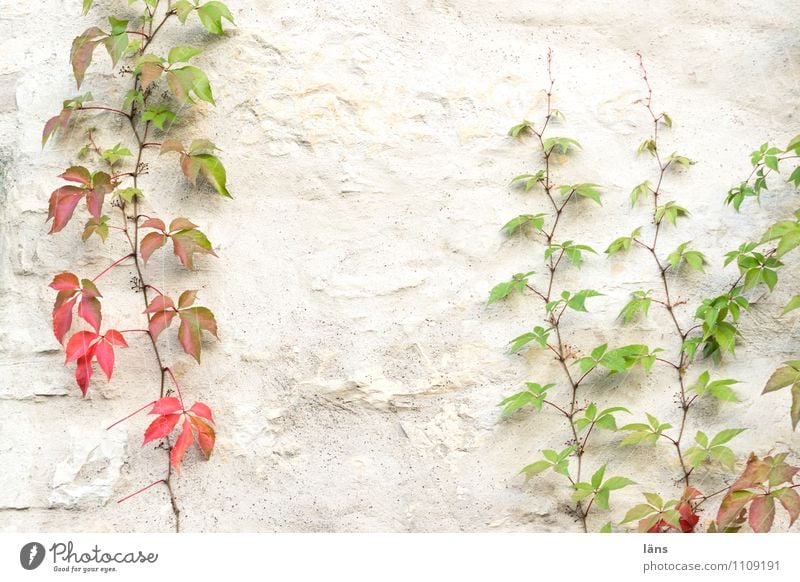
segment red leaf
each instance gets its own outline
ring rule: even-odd
[[[45,124],[42,135],[42,149],[46,144],[47,142],[54,133],[58,128],[59,123],[60,119],[60,114],[49,119]]]
[[[194,440],[190,422],[186,417],[184,419],[181,433],[174,445],[172,447],[170,455],[170,462],[172,466],[176,471],[180,471],[180,465],[187,449]]]
[[[161,231],[165,231],[166,229],[165,223],[161,220],[157,218],[149,218],[139,226],[142,228],[151,228],[156,229]]]
[[[174,397],[164,397],[155,402],[155,404],[149,414],[165,415],[183,411],[180,401]]]
[[[80,287],[78,276],[68,272],[64,272],[55,276],[53,280],[49,286],[53,289],[58,291],[69,290],[78,290]]]
[[[72,46],[70,58],[78,89],[83,80],[86,71],[91,62],[94,49],[103,37],[108,36],[100,29],[96,27],[91,27],[82,34],[74,39]]]
[[[153,252],[164,246],[169,236],[161,233],[154,232],[146,235],[140,242],[140,253],[142,258],[146,264]]]
[[[114,347],[108,342],[103,340],[96,344],[94,351],[97,361],[109,381],[110,381],[113,371],[115,359]]]
[[[207,405],[203,403],[198,402],[194,404],[188,411],[198,416],[208,420],[214,422],[211,409]]]
[[[76,380],[80,389],[81,389],[83,396],[85,397],[88,390],[90,380],[93,374],[92,362],[93,352],[93,346],[89,351],[85,357],[78,358],[75,374]]]
[[[166,310],[170,309],[174,309],[174,304],[172,300],[168,296],[164,295],[159,295],[154,298],[148,306],[144,313],[155,313]]]
[[[121,347],[129,347],[124,337],[119,331],[113,330],[108,330],[104,336],[105,340],[113,345]]]
[[[750,506],[748,522],[755,533],[765,533],[770,530],[774,521],[775,513],[774,499],[769,495],[759,495],[753,501]]]
[[[699,520],[699,516],[695,514],[691,506],[687,503],[681,503],[678,509],[681,516],[679,522],[683,533],[689,533],[693,532],[695,527]]]
[[[192,307],[179,312],[181,320],[178,335],[181,343],[185,352],[195,358],[198,363],[200,363],[202,329],[208,331],[217,337],[217,326],[212,312],[204,307]]]
[[[158,338],[161,332],[169,327],[176,314],[174,311],[162,311],[151,316],[148,327],[150,334],[154,340]]]
[[[78,315],[86,321],[97,331],[99,331],[102,319],[101,310],[101,305],[99,300],[93,297],[89,297],[83,295],[78,307]]]
[[[149,426],[145,432],[144,439],[142,446],[154,440],[166,437],[171,434],[182,415],[180,414],[165,414],[167,415],[158,416]]]
[[[59,176],[62,179],[83,184],[87,186],[91,185],[91,174],[85,167],[79,166],[72,166]]]
[[[215,443],[215,432],[212,426],[204,420],[195,416],[189,416],[192,425],[197,429],[197,436],[198,444],[207,459],[209,459],[212,453]]]
[[[88,331],[79,331],[72,335],[67,345],[66,350],[67,357],[66,362],[68,363],[90,354],[92,346],[100,336],[96,333]]]
[[[76,186],[64,186],[52,192],[49,203],[49,207],[48,220],[53,219],[53,223],[49,232],[51,234],[58,232],[64,228],[71,218],[78,203],[84,194],[85,190]]]
[[[72,322],[72,313],[77,297],[67,300],[60,299],[64,293],[68,296],[73,296],[75,292],[65,291],[60,291],[53,313],[53,328],[54,334],[59,343],[63,343],[63,339],[66,334],[70,330]]]

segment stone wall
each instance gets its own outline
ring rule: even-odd
[[[173,293],[199,285],[201,302],[216,311],[222,342],[206,342],[202,368],[184,355],[175,339],[163,340],[166,356],[191,395],[214,406],[219,424],[218,450],[208,464],[191,451],[176,485],[185,531],[574,531],[578,526],[562,513],[567,494],[551,476],[524,484],[518,469],[566,439],[562,422],[550,415],[520,414],[502,422],[495,404],[526,381],[559,378],[557,369],[535,351],[514,358],[503,353],[506,342],[538,322],[542,308],[529,297],[486,308],[487,291],[497,282],[542,262],[538,242],[506,239],[497,230],[510,216],[545,207],[541,197],[509,188],[509,178],[537,167],[533,143],[515,143],[504,134],[513,123],[541,116],[547,47],[554,49],[555,105],[567,116],[557,133],[577,138],[585,148],[556,169],[560,181],[602,183],[605,205],[574,204],[565,217],[563,235],[600,249],[648,220],[647,208],[629,211],[628,192],[654,170],[634,153],[649,127],[635,51],[645,53],[655,94],[655,106],[676,120],[664,144],[699,162],[689,170],[671,175],[664,191],[692,211],[692,219],[664,234],[665,251],[690,238],[711,260],[707,277],[684,272],[674,284],[690,304],[729,285],[735,271],[722,269],[723,254],[795,209],[792,191],[777,187],[747,216],[722,205],[727,188],[749,174],[748,153],[766,139],[783,145],[800,128],[795,107],[800,81],[797,2],[588,1],[557,3],[486,0],[230,2],[238,24],[225,39],[210,38],[194,19],[157,40],[156,51],[180,43],[207,48],[197,61],[210,75],[218,105],[189,111],[174,137],[209,137],[222,148],[234,201],[188,186],[171,156],[149,158],[151,174],[142,180],[149,207],[170,217],[179,208],[209,235],[220,258],[199,258],[197,273],[185,273],[167,251],[155,255],[147,268],[156,285]],[[146,420],[142,415],[107,433],[103,428],[154,397],[158,380],[148,342],[140,337],[118,355],[118,370],[110,383],[97,376],[87,399],[82,399],[50,328],[51,276],[62,269],[92,275],[126,252],[120,242],[80,241],[77,221],[56,236],[46,236],[47,199],[91,124],[104,127],[99,139],[109,146],[127,136],[125,126],[102,115],[83,115],[70,132],[40,151],[41,126],[75,90],[67,58],[71,39],[110,11],[127,14],[127,2],[102,0],[81,20],[78,0],[0,1],[0,135],[0,531],[168,531],[174,526],[166,493],[159,487],[119,505],[113,501],[164,475],[165,451],[139,445]],[[800,455],[788,418],[788,393],[758,396],[771,370],[798,353],[797,314],[779,318],[780,308],[799,283],[788,271],[774,295],[763,298],[741,327],[746,340],[720,374],[740,379],[741,405],[700,405],[688,428],[750,427],[732,446],[738,454],[788,448]],[[619,261],[591,255],[582,269],[565,269],[559,287],[593,287],[605,295],[590,302],[590,313],[564,320],[570,343],[583,347],[636,341],[675,350],[669,322],[656,308],[648,321],[623,329],[614,318],[632,290],[659,287],[650,257],[639,252]],[[620,517],[643,489],[674,495],[675,464],[670,449],[615,449],[619,438],[606,433],[586,461],[640,482],[617,496],[612,515],[594,518],[593,527]],[[660,368],[595,381],[590,398],[675,421],[672,374]],[[103,279],[105,319],[112,326],[140,327],[141,298],[129,291],[130,271],[119,268]],[[100,50],[82,88],[111,103],[121,100],[128,83],[111,74],[109,60]],[[698,483],[711,487],[726,476],[716,469]]]

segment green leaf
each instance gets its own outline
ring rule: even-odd
[[[571,189],[579,196],[590,199],[602,206],[601,193],[598,189],[599,185],[591,183],[583,183],[581,184],[576,184],[571,186]]]
[[[533,129],[534,125],[533,123],[527,120],[523,120],[522,122],[514,126],[509,130],[508,135],[514,138],[518,138],[524,133],[530,132]]]
[[[520,472],[526,474],[526,482],[535,476],[545,471],[554,465],[546,460],[540,460],[524,467]]]
[[[531,190],[536,184],[543,181],[545,176],[545,170],[540,170],[534,174],[527,173],[516,176],[512,179],[511,183],[512,185],[517,183],[524,182],[524,191],[527,192]]]
[[[189,46],[180,46],[170,49],[167,59],[170,65],[177,63],[187,62],[192,58],[203,52],[202,50]]]
[[[211,1],[204,4],[197,9],[198,15],[202,24],[210,33],[218,35],[223,34],[222,21],[223,18],[227,20],[232,24],[235,24],[232,16],[226,5],[218,1]]]
[[[721,431],[711,440],[710,447],[712,447],[724,444],[728,442],[738,435],[745,431],[747,429],[726,429]]]
[[[214,188],[218,194],[224,197],[232,198],[226,187],[226,173],[224,167],[217,157],[210,154],[194,154],[190,156],[192,160],[199,164],[199,168],[200,172]]]
[[[684,167],[688,167],[691,165],[695,164],[695,162],[687,157],[680,155],[675,154],[677,153],[673,153],[666,159],[670,165],[677,164]]]
[[[206,75],[201,69],[187,64],[186,66],[177,68],[172,68],[166,71],[167,81],[171,91],[177,100],[182,103],[188,102],[192,101],[192,93],[199,99],[215,105],[210,85]]]
[[[649,138],[644,140],[637,149],[637,156],[645,152],[649,153],[653,156],[655,156],[657,151],[657,145],[654,139]]]
[[[185,24],[188,15],[197,8],[187,0],[178,0],[172,4],[172,8],[176,13],[181,23]]]
[[[650,297],[651,290],[645,291],[634,291],[632,294],[632,298],[623,308],[617,317],[622,319],[624,324],[627,324],[635,318],[637,314],[641,312],[643,316],[647,316],[652,300]]]
[[[580,291],[573,295],[569,295],[565,297],[567,306],[576,311],[587,312],[585,305],[586,298],[601,296],[602,294],[594,290],[588,289]]]
[[[626,514],[622,522],[622,524],[640,520],[659,511],[657,509],[648,504],[639,504],[630,509]]]
[[[787,366],[776,369],[768,380],[762,392],[764,394],[783,388],[790,385],[800,383],[800,361],[794,361],[786,362]]]
[[[518,232],[522,231],[527,227],[537,231],[541,231],[544,225],[544,219],[545,215],[540,213],[540,214],[531,215],[531,214],[520,215],[507,222],[500,230],[507,236],[511,236]]]
[[[631,191],[630,198],[632,207],[635,207],[639,200],[644,196],[648,196],[652,192],[651,188],[651,184],[649,180],[647,180],[642,183],[638,185]]]
[[[603,485],[603,489],[611,491],[620,489],[636,483],[632,480],[624,477],[616,476],[607,480]]]
[[[126,147],[122,147],[120,143],[119,143],[112,147],[114,148],[107,149],[103,152],[101,157],[113,166],[123,157],[129,156],[133,155],[131,151]]]
[[[159,130],[164,130],[164,124],[168,122],[171,123],[176,119],[176,114],[166,107],[160,106],[156,107],[148,107],[142,114],[141,119],[144,121],[151,121]]]
[[[566,155],[570,149],[581,149],[582,147],[578,141],[571,138],[563,137],[551,137],[543,140],[543,148],[546,154],[556,151]]]
[[[601,528],[598,533],[612,533],[612,524],[611,522],[606,522]]]
[[[87,15],[93,3],[93,0],[83,0],[82,14],[83,16]]]
[[[668,114],[664,113],[661,114],[661,119],[663,120],[664,124],[671,128],[673,127],[673,122],[671,118]]]
[[[514,274],[511,280],[498,284],[491,290],[487,304],[490,305],[495,302],[504,299],[509,295],[515,292],[519,293],[523,293],[526,287],[527,281],[527,277],[533,273],[532,271],[527,273],[520,273]]]
[[[591,485],[594,490],[600,489],[602,482],[606,467],[605,463],[592,475],[591,480]]]
[[[504,399],[497,406],[504,406],[503,416],[508,416],[527,405],[533,406],[537,411],[541,411],[543,403],[547,390],[553,387],[555,384],[548,384],[544,386],[534,383],[526,383],[527,389]]]
[[[688,210],[678,205],[674,201],[670,201],[665,204],[657,208],[654,217],[656,224],[660,223],[665,218],[675,227],[678,220],[676,219],[686,217],[690,214]]]
[[[137,188],[129,187],[130,188],[117,189],[115,192],[116,196],[128,203],[133,203],[136,198],[140,200],[143,198],[143,194],[141,190]]]

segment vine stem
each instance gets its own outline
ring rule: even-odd
[[[562,368],[571,390],[569,407],[561,407],[549,401],[544,401],[563,414],[569,424],[575,446],[576,468],[576,475],[574,479],[568,474],[568,478],[573,485],[581,480],[583,454],[586,441],[581,442],[574,424],[573,419],[578,410],[577,393],[580,382],[573,379],[566,362],[566,346],[561,338],[560,321],[563,311],[557,316],[549,314],[549,321],[556,335],[556,347],[547,344]],[[544,156],[545,168],[544,178],[541,182],[543,189],[555,212],[555,218],[550,231],[544,233],[548,245],[552,244],[562,214],[567,204],[575,194],[573,189],[559,205],[552,192],[555,186],[550,179],[552,146],[549,150],[545,147],[543,135],[553,115],[552,100],[554,81],[552,74],[552,50],[547,51],[547,70],[549,85],[546,91],[547,103],[546,117],[541,130],[530,129],[537,139]],[[563,248],[557,257],[550,255],[547,265],[549,276],[546,293],[540,292],[531,286],[527,287],[533,292],[546,304],[551,300],[556,271],[564,254]],[[576,514],[579,518],[584,532],[588,532],[587,518],[590,505],[585,508],[580,500],[576,505]]]
[[[669,314],[680,339],[680,356],[678,366],[669,361],[663,360],[675,368],[678,378],[680,390],[679,397],[681,412],[681,419],[677,438],[666,437],[673,443],[683,474],[682,480],[686,487],[690,487],[690,476],[693,469],[688,469],[683,454],[681,444],[685,431],[687,419],[692,400],[687,398],[684,377],[688,363],[685,352],[683,350],[683,344],[692,328],[688,331],[684,332],[675,312],[675,304],[672,299],[667,274],[669,266],[664,266],[658,256],[657,249],[658,238],[663,218],[657,219],[658,207],[658,201],[664,177],[672,162],[668,160],[665,164],[661,159],[658,144],[659,121],[664,118],[664,113],[656,115],[652,107],[652,90],[641,53],[637,53],[643,80],[647,88],[647,95],[644,104],[653,121],[653,134],[652,141],[654,145],[653,151],[659,170],[659,174],[655,188],[650,189],[653,201],[653,220],[655,227],[652,243],[648,245],[638,240],[635,241],[648,250],[653,258],[659,272],[664,292],[665,301],[657,300]]]
[[[126,211],[127,205],[124,201],[120,207],[124,222],[124,233],[131,247],[131,253],[124,258],[133,258],[138,281],[138,287],[142,292],[145,308],[149,305],[148,289],[156,289],[146,282],[139,256],[138,196],[133,198],[133,218],[129,218]],[[138,118],[135,100],[128,113],[108,107],[85,107],[81,109],[102,109],[122,115],[128,119],[137,144],[137,152],[135,166],[132,172],[120,175],[128,175],[133,179],[133,188],[138,188],[138,179],[142,171],[142,158],[144,150],[149,144],[147,138],[150,122],[146,122],[142,133],[140,135],[137,125]],[[168,490],[173,515],[175,531],[181,532],[181,515],[172,481],[173,469],[169,461],[172,446],[167,438],[167,472],[166,477],[153,483],[119,501],[121,502],[162,482]],[[155,338],[148,332],[160,375],[160,384],[159,395],[163,398],[165,394],[165,379],[168,369],[164,364]],[[138,54],[143,54],[165,22],[175,13],[169,5],[167,11],[159,26],[145,37],[146,39]],[[138,92],[141,88],[138,77],[134,76],[134,90]],[[154,15],[161,2],[157,2],[150,15]],[[133,234],[131,235],[128,225],[129,219],[133,224]],[[145,316],[149,327],[151,315],[146,313]],[[148,96],[145,92],[143,98],[145,102]]]
[[[116,261],[110,265],[106,268],[100,273],[92,279],[92,283],[96,281],[109,271],[118,265],[125,260],[132,257],[133,255],[131,252]]]

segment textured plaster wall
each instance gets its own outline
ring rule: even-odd
[[[184,356],[174,338],[164,342],[166,357],[193,396],[214,406],[220,427],[217,450],[210,464],[191,451],[176,487],[187,531],[564,531],[578,528],[563,512],[567,494],[551,476],[524,485],[518,469],[566,439],[563,422],[548,415],[522,414],[501,422],[495,403],[527,381],[559,381],[558,370],[536,352],[514,358],[502,353],[506,342],[539,321],[540,306],[527,297],[486,308],[487,290],[510,274],[540,265],[541,247],[533,241],[503,239],[497,230],[510,216],[545,207],[541,198],[508,188],[510,177],[537,167],[532,144],[511,143],[506,128],[525,117],[536,119],[543,105],[544,54],[554,48],[555,104],[568,118],[556,133],[580,139],[585,149],[555,170],[564,182],[599,182],[607,193],[602,209],[584,202],[570,207],[561,235],[603,249],[612,239],[648,222],[647,209],[628,210],[628,191],[653,173],[653,166],[633,153],[649,129],[645,110],[632,103],[643,95],[634,52],[646,54],[658,110],[667,110],[676,122],[664,145],[699,161],[690,171],[670,176],[665,191],[693,212],[693,220],[663,236],[665,251],[690,238],[712,260],[708,278],[686,273],[677,295],[692,302],[729,284],[734,271],[721,269],[722,255],[795,208],[789,188],[774,188],[766,205],[746,218],[721,205],[726,188],[749,172],[748,153],[767,138],[782,144],[800,128],[796,112],[800,72],[797,2],[537,2],[471,0],[231,2],[239,26],[223,39],[209,38],[195,21],[160,38],[156,51],[178,43],[207,47],[197,62],[209,72],[219,106],[190,111],[174,137],[209,137],[222,148],[234,201],[186,185],[174,159],[149,158],[152,175],[142,180],[150,208],[165,215],[186,214],[210,236],[220,259],[201,258],[195,275],[181,270],[169,253],[156,254],[147,269],[155,285],[173,292],[199,286],[201,301],[216,311],[222,341],[206,343],[202,368]],[[40,127],[75,90],[67,59],[70,40],[109,11],[125,15],[127,2],[100,1],[87,19],[79,19],[79,1],[0,2],[0,482],[0,530],[162,531],[173,528],[167,495],[158,487],[119,506],[113,501],[164,475],[165,452],[139,445],[146,418],[138,417],[108,433],[103,428],[155,396],[158,384],[151,351],[141,337],[119,355],[117,373],[110,384],[97,375],[88,398],[82,399],[50,329],[51,275],[65,268],[91,276],[126,251],[119,242],[80,244],[77,220],[56,237],[46,236],[46,201],[90,125],[102,126],[101,141],[110,146],[128,133],[104,116],[81,115],[72,132],[40,152]],[[688,428],[752,427],[732,445],[737,453],[800,448],[788,422],[788,394],[758,395],[774,366],[798,353],[797,314],[779,319],[780,307],[799,282],[791,275],[743,321],[746,342],[721,374],[740,380],[741,405],[700,404]],[[668,320],[655,309],[648,321],[622,330],[614,319],[632,289],[659,288],[650,258],[642,253],[620,261],[591,256],[582,270],[566,269],[558,287],[599,289],[589,314],[565,319],[568,341],[582,348],[636,341],[675,350]],[[677,469],[669,448],[616,450],[617,437],[605,434],[587,460],[591,467],[612,458],[609,470],[643,483],[617,496],[615,520],[643,489],[670,495]],[[673,376],[658,368],[647,378],[639,372],[595,382],[591,398],[676,421]],[[118,269],[102,279],[105,318],[110,326],[140,327],[140,298],[130,293],[128,269]],[[111,76],[108,58],[100,50],[84,85],[99,99],[121,100],[129,81]],[[698,483],[711,489],[725,475],[715,472]]]

